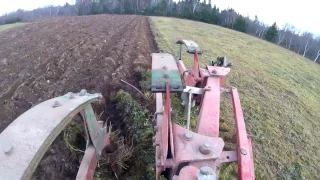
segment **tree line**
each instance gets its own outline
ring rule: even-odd
[[[193,20],[218,25],[255,36],[262,39],[272,42],[297,53],[315,62],[320,63],[320,37],[315,37],[311,32],[302,32],[291,24],[286,24],[279,28],[275,22],[271,27],[259,20],[256,15],[254,20],[241,15],[231,8],[222,10],[212,4],[211,0],[203,0],[201,3],[200,0],[180,0],[176,2],[172,0],[75,0],[75,4],[71,5],[67,3],[63,6],[49,6],[36,9],[32,11],[25,11],[20,9],[15,12],[6,14],[0,17],[0,24],[8,24],[18,22],[28,22],[41,19],[59,16],[76,16],[102,14],[110,13],[117,14],[135,14],[159,16],[166,16]]]

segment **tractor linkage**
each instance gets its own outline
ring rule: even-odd
[[[156,120],[154,144],[156,149],[155,160],[156,174],[157,180],[164,174],[167,179],[180,180],[217,180],[219,175],[218,168],[222,163],[238,162],[238,179],[245,180],[249,179],[254,180],[254,168],[252,148],[252,139],[247,134],[238,92],[236,88],[225,88],[226,75],[230,72],[231,63],[227,64],[226,57],[219,57],[216,62],[212,62],[204,69],[199,67],[198,55],[203,53],[195,42],[188,40],[180,40],[176,42],[180,47],[177,59],[175,60],[172,55],[165,53],[156,53],[152,54],[152,80],[151,91],[155,93],[156,101]],[[232,97],[236,132],[235,139],[237,146],[237,151],[224,151],[224,140],[219,137],[220,101],[220,95],[223,93],[230,93]],[[186,128],[172,122],[171,93],[181,93],[182,105],[185,106],[187,117]],[[195,101],[201,104],[195,132],[190,131],[190,117],[191,107],[195,105]],[[187,53],[194,55],[193,65],[191,69],[186,69],[181,57],[182,51],[182,45],[186,45]],[[184,85],[181,80],[181,75],[184,80]]]

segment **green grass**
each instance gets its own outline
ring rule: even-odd
[[[27,23],[16,23],[12,24],[0,25],[0,32],[14,27],[20,26],[25,24]]]
[[[177,47],[174,43],[179,39],[190,39],[196,41],[204,53],[201,58],[202,66],[208,64],[209,60],[214,59],[218,56],[225,56],[233,63],[233,67],[228,76],[227,85],[237,87],[239,91],[247,128],[249,133],[255,137],[253,144],[255,163],[255,171],[257,179],[320,179],[320,130],[320,77],[320,66],[301,56],[278,46],[248,35],[217,26],[193,21],[159,17],[151,17],[152,26],[159,49],[165,52],[176,54]],[[228,110],[222,110],[222,118],[228,117]],[[191,64],[191,57],[185,61],[188,66]],[[229,104],[221,107],[232,108]]]

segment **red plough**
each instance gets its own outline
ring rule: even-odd
[[[165,175],[168,179],[181,180],[202,180],[200,179],[213,180],[218,179],[217,168],[223,163],[234,162],[238,162],[238,179],[244,180],[255,179],[254,174],[254,169],[251,138],[247,136],[243,114],[237,89],[224,87],[227,73],[229,73],[231,64],[226,64],[226,58],[218,58],[217,62],[213,62],[204,69],[199,67],[198,54],[203,53],[195,42],[187,40],[179,40],[180,50],[179,56],[176,61],[170,54],[160,53],[156,53],[152,55],[152,84],[151,88],[152,92],[156,93],[156,120],[154,144],[156,151],[155,162],[156,160],[156,175],[159,180],[161,174]],[[224,145],[223,139],[219,137],[220,99],[221,93],[231,93],[234,111],[237,151],[223,151]],[[182,93],[181,98],[187,114],[186,127],[183,127],[172,122],[171,115],[172,112],[170,94],[177,93]],[[190,131],[190,115],[191,107],[196,102],[200,103],[200,111],[195,132]],[[186,45],[188,53],[194,54],[194,62],[192,68],[187,70],[181,58],[182,45]],[[184,80],[184,86],[181,81],[180,74]]]
[[[180,48],[179,56],[176,61],[171,54],[157,53],[152,54],[152,78],[151,91],[155,93],[156,103],[156,120],[154,146],[156,150],[155,159],[156,164],[155,168],[157,180],[163,173],[168,179],[181,180],[217,180],[219,175],[217,169],[222,163],[238,162],[238,171],[239,179],[244,180],[254,179],[254,170],[251,138],[247,136],[241,105],[237,89],[224,87],[226,76],[230,70],[225,58],[218,58],[218,62],[213,62],[204,69],[199,67],[198,54],[203,53],[195,42],[186,40],[179,40]],[[83,180],[89,180],[93,178],[97,163],[106,146],[110,144],[109,136],[111,128],[97,119],[91,105],[94,102],[103,100],[101,94],[89,94],[84,89],[77,93],[71,93],[42,102],[21,115],[0,134],[0,179],[30,179],[43,156],[54,140],[76,115],[80,114],[84,122],[87,142],[85,152],[76,179]],[[224,151],[225,142],[219,136],[220,104],[220,97],[221,93],[231,93],[235,120],[237,151]],[[171,93],[181,93],[182,104],[186,108],[187,118],[185,127],[173,123],[171,116],[173,111],[171,105]],[[190,130],[190,116],[191,108],[196,102],[201,105],[195,133]],[[187,46],[187,52],[194,55],[194,62],[192,68],[187,70],[181,58],[181,50],[183,44]],[[184,84],[180,81],[183,76]]]

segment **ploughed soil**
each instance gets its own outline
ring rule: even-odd
[[[101,92],[107,101],[115,96],[119,88],[129,92],[134,92],[131,88],[119,81],[122,79],[137,86],[134,70],[139,67],[146,68],[151,68],[151,58],[150,54],[156,50],[147,17],[140,16],[100,15],[98,16],[67,17],[53,19],[33,23],[20,27],[0,32],[0,132],[10,124],[13,120],[33,106],[48,99],[66,94],[68,92],[78,92],[82,89],[86,89],[90,93]],[[72,153],[64,145],[63,138],[60,134],[44,157],[34,175],[35,179],[74,179],[80,163],[77,158],[73,158]],[[97,112],[103,112],[105,107],[97,107]]]

